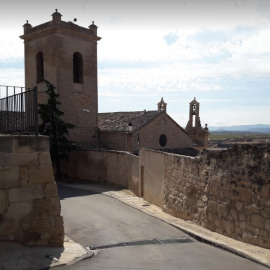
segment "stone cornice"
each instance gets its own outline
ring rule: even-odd
[[[62,34],[66,36],[75,37],[73,38],[89,41],[96,42],[101,39],[101,38],[95,35],[93,35],[93,31],[90,29],[84,28],[77,25],[71,22],[64,22],[62,21],[59,23],[48,22],[29,29],[28,33],[21,36],[20,37],[20,38],[25,40],[25,42],[31,41],[39,38],[53,34]]]

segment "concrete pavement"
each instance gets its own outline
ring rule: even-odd
[[[150,204],[142,198],[137,197],[128,190],[122,190],[120,191],[112,191],[103,193],[121,201],[126,204],[139,210],[145,213],[161,220],[178,228],[192,237],[197,240],[214,246],[233,253],[237,255],[253,261],[269,268],[270,268],[270,250],[244,243],[211,231],[201,226],[195,224],[189,221],[187,221],[177,218],[165,213],[158,207],[154,205]]]
[[[211,231],[203,227],[188,221],[183,220],[172,216],[163,212],[160,208],[146,201],[142,198],[136,196],[130,191],[126,189],[119,190],[112,188],[109,190],[110,185],[105,185],[104,192],[99,184],[82,182],[78,182],[74,181],[73,183],[59,183],[62,185],[70,186],[89,190],[93,191],[93,190],[116,199],[124,203],[145,213],[161,220],[169,224],[178,228],[184,232],[191,236],[197,240],[214,246],[235,254],[270,268],[270,250],[259,247],[241,242],[217,233]]]
[[[150,215],[176,227],[198,240],[228,251],[253,261],[270,268],[270,250],[247,244],[210,231],[202,227],[187,221],[177,218],[165,213],[158,207],[149,203],[142,198],[136,196],[128,190],[115,188],[112,188],[108,185],[102,186],[97,184],[82,182],[72,182],[74,183],[60,182],[59,185],[71,186],[88,190],[94,190],[100,193],[118,200],[149,215]],[[55,266],[70,264],[74,263],[80,260],[94,256],[95,252],[87,249],[76,243],[66,236],[63,248],[33,247],[24,246],[18,243],[6,242],[0,242],[0,270],[29,270],[48,269]]]

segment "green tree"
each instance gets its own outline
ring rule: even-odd
[[[49,136],[50,140],[50,151],[52,162],[56,170],[56,179],[61,181],[60,161],[64,159],[68,161],[68,156],[71,151],[76,149],[76,146],[72,142],[68,140],[66,136],[69,134],[69,130],[74,128],[75,126],[72,124],[64,122],[61,118],[65,113],[61,111],[57,107],[62,104],[58,101],[59,95],[55,91],[55,86],[47,80],[44,80],[47,90],[45,91],[48,96],[47,104],[39,104],[39,114],[42,122],[39,126],[39,133],[43,135]]]

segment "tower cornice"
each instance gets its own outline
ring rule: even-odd
[[[25,40],[25,42],[37,39],[41,37],[43,37],[47,35],[55,34],[55,33],[73,37],[76,38],[89,41],[90,40],[95,41],[99,41],[101,38],[95,35],[93,35],[93,30],[84,28],[72,23],[72,22],[69,23],[63,22],[56,24],[49,22],[44,24],[28,29],[28,33],[20,36],[21,39]]]

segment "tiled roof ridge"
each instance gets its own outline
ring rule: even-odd
[[[100,112],[97,114],[106,114],[121,113],[139,113],[139,112],[143,113],[147,112],[145,113],[150,112],[158,112],[158,110],[143,110],[141,111],[124,111],[110,112]]]
[[[106,131],[126,131],[127,126],[129,122],[131,122],[133,126],[133,132],[141,128],[145,125],[150,121],[151,121],[163,112],[161,112],[157,110],[152,110],[154,111],[141,111],[119,112],[115,112],[99,113],[98,116],[99,126],[101,130]]]

